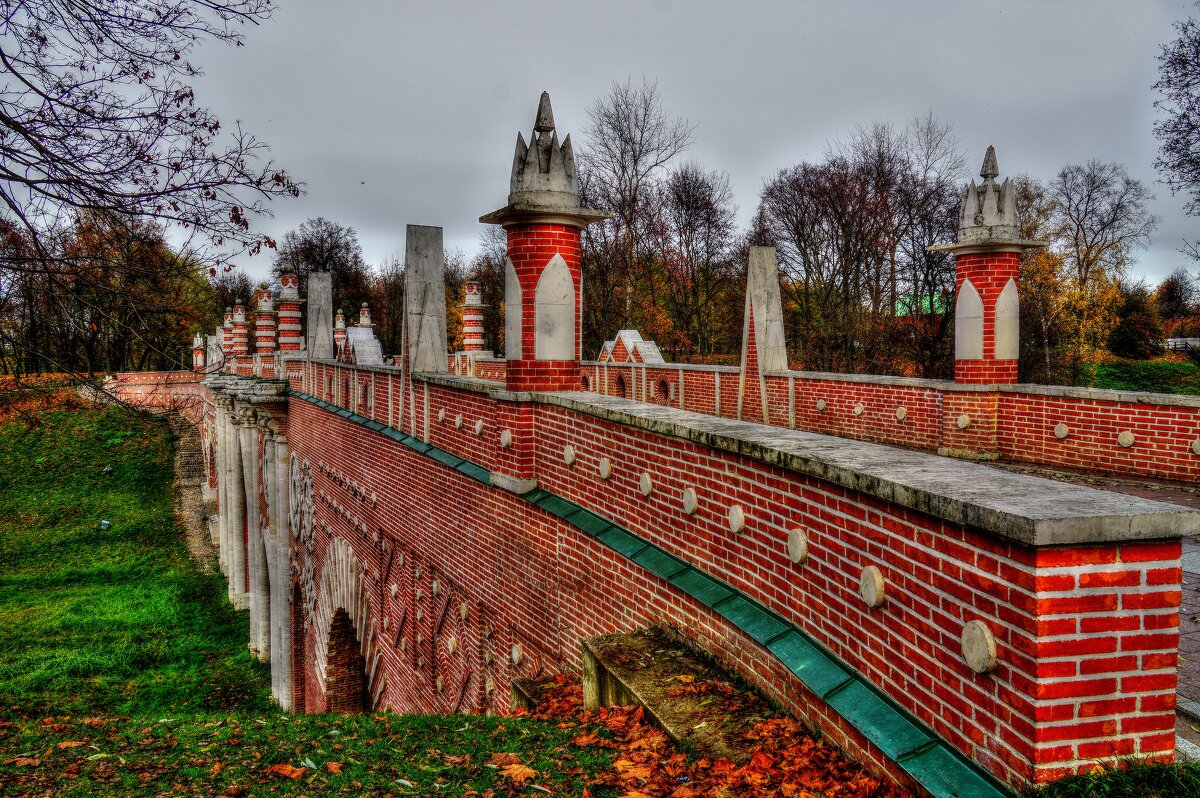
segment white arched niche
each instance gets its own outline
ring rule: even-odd
[[[980,295],[970,279],[966,277],[959,291],[956,303],[955,328],[955,360],[979,360],[983,358],[983,305]]]
[[[568,265],[561,255],[556,254],[548,263],[538,282],[535,297],[535,360],[575,360],[575,287]]]
[[[505,258],[505,359],[510,360],[520,360],[522,356],[522,291],[518,276],[510,258]]]
[[[1016,360],[1019,356],[1019,295],[1015,280],[1010,278],[997,300],[995,309],[994,358],[1002,360]]]

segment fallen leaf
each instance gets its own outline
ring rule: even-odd
[[[342,763],[338,762],[325,762],[325,769],[330,773],[336,775],[342,775]]]
[[[506,778],[513,782],[516,785],[521,785],[526,781],[537,776],[537,771],[525,765],[514,763],[503,767],[500,773]]]
[[[35,767],[40,765],[41,760],[37,758],[27,757],[16,757],[3,761],[5,765],[13,764],[19,766],[26,766]]]
[[[57,748],[61,750],[79,747],[85,745],[86,741],[65,741],[57,743]]]
[[[696,677],[693,675],[687,674],[682,675],[678,675],[673,677],[678,681],[685,684],[694,682]]]
[[[267,767],[265,771],[266,775],[274,775],[294,780],[298,780],[302,778],[307,769],[305,768],[298,768],[285,763],[277,763]]]
[[[520,757],[514,753],[494,753],[488,761],[488,763],[502,768],[509,765],[520,763]]]

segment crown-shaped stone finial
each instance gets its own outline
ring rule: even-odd
[[[958,243],[1015,241],[1019,238],[1016,218],[1015,193],[1008,178],[998,188],[994,180],[999,174],[994,146],[989,146],[986,152],[980,174],[984,181],[981,186],[972,181],[965,188],[962,202]]]
[[[520,132],[517,140],[510,185],[509,204],[514,205],[550,208],[573,208],[578,206],[578,185],[571,141],[569,134],[560,146],[555,127],[549,93],[542,92],[532,134],[528,146]]]

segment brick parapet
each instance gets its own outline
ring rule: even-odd
[[[1042,663],[1081,662],[1078,645],[1106,648],[1111,633],[1078,626],[1073,633],[1041,621],[1053,621],[1055,592],[1097,591],[1099,583],[1039,581],[1037,550],[960,525],[931,521],[929,516],[731,453],[715,455],[711,447],[581,413],[569,407],[537,405],[535,466],[539,484],[570,500],[593,509],[743,591],[811,633],[896,698],[939,733],[1014,782],[1078,768],[1101,748],[1163,754],[1162,737],[1129,729],[1110,739],[1108,719],[1120,726],[1122,712],[1092,696],[1039,695],[1037,684],[1066,678]],[[565,632],[547,639],[522,631],[541,656],[574,664],[578,637],[647,617],[669,618],[721,652],[754,680],[779,668],[765,649],[741,638],[668,585],[643,578],[619,579],[629,566],[612,570],[577,534],[486,491],[453,511],[481,506],[500,530],[516,529],[526,559],[539,550],[547,561],[522,560],[520,570],[557,587],[538,608],[478,571],[477,559],[457,545],[463,562],[449,565],[446,552],[426,549],[421,556],[437,561],[456,586],[480,583],[483,595],[503,595],[514,630],[533,617]],[[430,406],[465,411],[463,427],[438,428],[433,443],[453,453],[487,462],[469,422],[501,412],[476,380],[470,387],[448,378],[433,381]],[[1116,546],[1109,568],[1130,584],[1130,596],[1166,594],[1153,600],[1170,607],[1173,587],[1142,584],[1162,577],[1160,556],[1169,562],[1173,554],[1152,541],[1121,544],[1132,562],[1123,565]],[[960,658],[957,635],[964,621],[982,618],[995,628],[1004,664],[988,677],[972,674]],[[1160,674],[1136,700],[1146,709],[1146,727],[1161,725],[1173,670],[1165,646],[1148,649],[1137,667]],[[857,573],[866,562],[880,564],[896,589],[882,610],[868,611],[857,597]],[[481,491],[455,474],[413,490],[439,508],[448,498]],[[798,567],[786,559],[786,535],[790,528],[806,529],[812,553],[809,563]],[[804,691],[788,679],[771,679],[764,689],[797,710]],[[830,730],[868,757],[879,755],[823,708]],[[419,526],[427,537],[441,522],[421,516],[389,519],[382,527]],[[698,513],[688,517],[679,504],[683,486],[702,487]],[[457,528],[474,541],[489,522],[469,511]],[[727,507],[743,506],[748,528],[736,534],[728,530]],[[1094,557],[1086,546],[1052,549],[1087,564]],[[437,699],[427,684],[412,686],[414,706]],[[503,552],[482,544],[492,569],[506,570]],[[653,492],[644,497],[639,483],[641,472],[652,473]],[[599,456],[609,457],[613,470],[608,480],[599,477]],[[1169,646],[1169,639],[1141,637],[1131,645]],[[1146,613],[1150,627],[1169,624],[1158,610]],[[1063,744],[1060,732],[1076,725],[1082,732]],[[1096,688],[1123,677],[1123,671],[1097,679]],[[1096,711],[1111,711],[1097,727],[1089,719]],[[338,428],[337,438],[370,433]],[[568,444],[576,453],[569,466],[562,454]],[[588,550],[585,560],[563,554]],[[421,469],[403,468],[408,481]],[[498,436],[484,441],[498,451]],[[1044,720],[1070,711],[1070,719]],[[321,427],[319,416],[302,426]]]

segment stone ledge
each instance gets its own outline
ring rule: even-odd
[[[661,370],[668,370],[706,372],[715,372],[731,374],[740,374],[740,366],[733,366],[698,364],[672,363],[671,362],[651,364],[641,363],[610,363],[595,361],[584,361],[580,363],[581,368],[591,369],[596,368],[612,368],[617,369],[630,367]]]
[[[878,444],[715,417],[674,408],[584,392],[536,394],[535,401],[558,406],[606,420],[693,442],[768,463],[957,523],[962,523],[1029,546],[1049,546],[1175,538],[1200,532],[1200,512],[1174,505],[990,468],[986,466]]]

